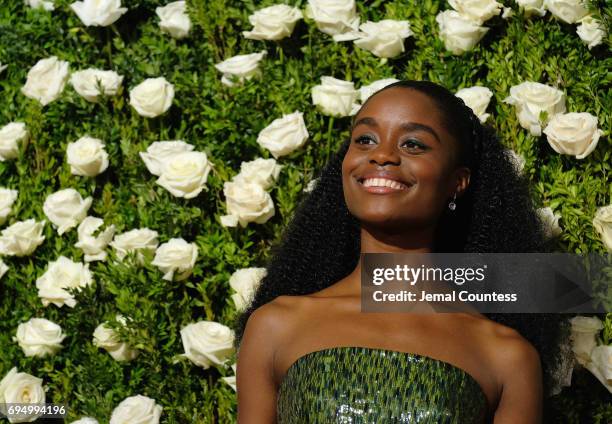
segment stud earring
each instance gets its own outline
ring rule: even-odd
[[[456,202],[455,204],[456,197],[456,193],[455,193],[452,201],[449,202],[448,206],[451,211],[454,211],[456,208]]]

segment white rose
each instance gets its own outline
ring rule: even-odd
[[[62,349],[62,342],[66,336],[62,333],[62,329],[59,325],[44,318],[32,318],[24,323],[20,323],[17,329],[16,336],[12,339],[18,342],[19,346],[23,349],[25,356],[29,357],[32,356],[43,357],[47,355],[52,355]]]
[[[259,66],[260,61],[267,55],[267,51],[263,50],[262,52],[256,53],[237,55],[229,58],[219,63],[214,65],[217,70],[223,73],[221,81],[225,86],[234,86],[238,80],[241,84],[245,79],[248,80],[261,73]]]
[[[250,222],[262,224],[268,221],[275,213],[274,203],[270,195],[258,183],[250,183],[232,181],[224,183],[224,194],[226,199],[228,215],[225,215],[220,218],[223,226],[237,226],[239,223],[243,228]]]
[[[513,150],[509,149],[505,151],[508,155],[510,162],[512,163],[516,170],[519,174],[523,172],[525,164],[525,158],[521,155],[520,155]]]
[[[320,85],[314,86],[311,91],[312,101],[314,105],[319,107],[323,114],[334,116],[348,116],[356,113],[358,106],[356,102],[359,92],[355,90],[353,82],[342,80],[329,76],[322,76]]]
[[[333,37],[338,41],[347,40],[352,38],[356,38],[354,42],[355,45],[371,52],[375,55],[382,58],[392,58],[404,52],[404,39],[414,34],[410,28],[410,23],[407,21],[386,19],[376,22],[368,21],[360,25],[358,32],[352,32],[353,35],[338,37]]]
[[[604,245],[609,251],[612,251],[612,204],[610,205],[598,208],[596,213],[593,219],[593,225],[599,234]]]
[[[602,42],[606,32],[601,22],[590,15],[588,15],[577,21],[581,24],[577,27],[576,31],[579,36],[584,43],[588,46],[589,50],[598,45]]]
[[[160,176],[162,171],[163,165],[168,161],[170,157],[178,153],[193,151],[194,146],[181,140],[176,140],[174,141],[157,141],[153,143],[147,148],[146,152],[138,152],[141,158],[144,162],[147,168],[153,175]]]
[[[25,123],[19,122],[12,122],[0,128],[0,162],[10,159],[14,159],[18,156],[19,148],[19,144],[26,141],[28,137],[28,132]]]
[[[319,178],[316,178],[308,182],[307,186],[304,189],[305,192],[311,192],[316,186],[318,179]]]
[[[516,0],[518,4],[520,9],[522,9],[525,16],[528,17],[534,15],[544,16],[546,13],[546,9],[544,6],[544,0]]]
[[[186,8],[186,1],[176,1],[169,3],[163,7],[157,7],[155,10],[157,15],[160,19],[159,25],[161,30],[169,34],[173,37],[179,39],[186,37],[188,35],[191,28],[191,21]]]
[[[596,316],[589,317],[585,316],[577,316],[570,319],[571,328],[573,332],[585,332],[595,334],[599,333],[603,328],[603,322]]]
[[[42,8],[48,11],[50,11],[54,10],[54,5],[52,1],[38,0],[24,0],[25,4],[32,8],[36,9],[38,8]]]
[[[543,132],[546,134],[549,145],[558,153],[572,155],[579,159],[583,159],[593,151],[597,145],[599,139],[603,132],[597,128],[598,121],[597,117],[585,112],[578,113],[574,112],[563,114],[557,114],[552,117]]]
[[[457,91],[456,96],[461,98],[467,106],[471,108],[474,113],[479,117],[480,121],[484,123],[490,115],[486,111],[486,110],[494,93],[489,88],[481,86],[472,86],[474,87],[464,88]]]
[[[469,18],[480,25],[489,19],[500,14],[502,10],[503,5],[494,0],[449,0],[448,2],[450,6],[462,15]]]
[[[96,327],[93,334],[93,344],[98,347],[104,349],[117,361],[130,361],[134,359],[139,355],[139,351],[137,349],[133,349],[128,343],[121,341],[118,333],[104,322]],[[116,319],[121,325],[126,326],[126,321],[124,317],[117,314]]]
[[[114,248],[119,259],[123,260],[129,252],[133,251],[136,252],[136,259],[140,264],[144,264],[144,257],[140,251],[143,250],[147,250],[151,252],[155,251],[158,245],[158,232],[147,228],[141,228],[139,229],[134,229],[119,235],[116,235],[110,245]]]
[[[99,423],[95,418],[89,417],[84,417],[80,419],[72,422],[71,424],[99,424]]]
[[[584,5],[582,0],[544,0],[544,7],[552,13],[557,18],[569,24],[573,24],[583,17],[588,14],[588,10]]]
[[[172,155],[163,166],[161,174],[156,181],[156,183],[168,190],[174,196],[189,199],[196,197],[204,188],[212,166],[204,152],[190,151]]]
[[[112,412],[110,420],[110,424],[158,424],[163,408],[161,405],[156,404],[154,399],[141,395],[136,395],[124,399]]]
[[[222,380],[230,386],[235,391],[237,390],[236,383],[236,375],[232,376],[222,377]],[[237,365],[237,363],[234,363],[231,367],[234,373],[235,375],[236,373]]]
[[[514,16],[514,11],[509,7],[503,7],[503,11],[501,16],[503,20],[504,19],[507,19],[513,16]]]
[[[9,269],[7,265],[0,259],[0,279],[4,276]]]
[[[250,31],[243,31],[242,33],[245,38],[259,40],[279,40],[291,35],[293,31],[297,21],[303,18],[302,12],[297,8],[282,4],[278,4],[267,7],[258,10],[248,17],[249,21],[254,28]]]
[[[84,136],[75,142],[69,143],[66,150],[67,161],[70,166],[71,172],[74,175],[88,176],[92,177],[104,172],[109,166],[108,155],[104,148],[105,146],[101,140],[87,136]]]
[[[25,256],[29,255],[43,242],[46,237],[41,234],[46,221],[44,220],[37,222],[33,219],[17,222],[3,230],[0,236],[0,255],[19,256]]]
[[[585,365],[590,362],[590,355],[593,349],[596,345],[596,339],[593,335],[585,333],[577,333],[572,336],[572,350],[574,353],[577,362],[584,366]]]
[[[276,119],[260,132],[257,139],[257,143],[264,148],[268,149],[277,160],[280,156],[287,155],[299,148],[305,143],[309,136],[307,129],[305,125],[302,112],[296,111],[290,114],[285,114],[280,118]]]
[[[230,287],[237,293],[231,295],[237,310],[242,311],[250,303],[252,295],[264,276],[267,274],[266,268],[256,267],[251,267],[247,268],[243,268],[236,271],[230,276],[229,283]]]
[[[43,306],[47,306],[51,303],[59,307],[66,305],[72,308],[76,305],[76,301],[73,295],[66,290],[75,289],[79,291],[83,288],[93,283],[93,278],[88,264],[73,261],[62,255],[55,261],[49,262],[48,267],[44,274],[36,280],[36,286],[38,290],[38,295],[41,299]]]
[[[17,368],[13,367],[0,382],[0,411],[7,412],[5,408],[7,403],[21,403],[42,404],[46,401],[45,391],[42,384],[43,380],[27,373],[23,372],[17,372]],[[31,422],[35,420],[43,414],[20,414],[7,420],[12,423]]]
[[[281,170],[283,166],[277,164],[276,160],[272,158],[266,159],[262,158],[258,158],[251,161],[241,163],[241,168],[240,173],[233,177],[233,181],[247,183],[256,183],[262,186],[263,190],[268,190],[278,178]]]
[[[558,222],[561,217],[561,215],[553,213],[553,210],[549,207],[544,207],[536,210],[536,211],[541,222],[546,237],[551,238],[556,237],[560,235],[562,231],[558,223]]]
[[[169,83],[163,76],[156,78],[149,78],[140,83],[130,91],[130,105],[142,116],[153,118],[165,113],[170,107],[174,98],[175,93],[173,84]]]
[[[206,369],[213,365],[223,365],[227,359],[231,356],[234,351],[233,345],[234,335],[234,331],[228,327],[220,323],[212,321],[199,321],[188,325],[181,329],[181,337],[186,357],[195,364]]]
[[[154,260],[152,261],[152,265],[159,267],[164,274],[162,278],[171,282],[174,276],[177,282],[188,278],[191,274],[198,256],[198,249],[196,243],[189,243],[181,238],[172,238],[167,242],[162,244],[157,248]]]
[[[85,218],[93,200],[91,196],[84,199],[81,196],[75,189],[67,188],[48,195],[43,205],[43,211],[47,217],[57,228],[58,234],[61,235],[70,229],[75,227]]]
[[[484,36],[489,30],[489,28],[481,26],[478,23],[454,10],[446,10],[438,13],[435,19],[439,26],[439,33],[440,37],[444,43],[446,49],[456,55],[459,55],[474,48],[474,47]]]
[[[104,231],[99,232],[97,236],[93,234],[105,223],[102,219],[88,215],[80,224],[77,229],[78,237],[78,241],[75,245],[75,247],[80,248],[84,253],[84,259],[86,262],[97,261],[105,261],[107,254],[104,250],[113,238],[115,231],[115,226],[113,225],[108,226]]]
[[[334,35],[356,30],[358,29],[360,19],[356,12],[356,7],[355,0],[309,0],[305,10],[305,15],[309,18],[314,20],[317,27],[320,31],[333,36]]]
[[[536,82],[527,81],[510,88],[510,95],[502,101],[515,106],[517,116],[521,126],[529,131],[533,136],[540,136],[542,129],[542,123],[539,118],[540,112],[547,112],[547,117],[544,121],[544,123],[548,122],[554,114],[564,113],[566,109],[565,104],[565,93],[555,88]]]
[[[591,354],[591,361],[586,366],[607,389],[612,394],[612,345],[599,345],[594,348]]]
[[[18,196],[18,190],[3,188],[0,187],[0,225],[4,224],[7,220],[8,216],[11,212],[11,209]]]
[[[366,102],[366,100],[378,91],[387,86],[391,84],[400,81],[395,78],[387,78],[383,79],[377,80],[365,86],[360,87],[359,92],[359,97],[362,104]]]
[[[100,94],[108,96],[116,95],[123,81],[124,77],[111,70],[103,70],[92,68],[75,72],[70,76],[70,82],[77,93],[90,102],[97,102]],[[101,90],[98,86],[99,83]]]
[[[572,350],[574,353],[578,362],[582,365],[584,365],[590,361],[592,351],[597,344],[596,336],[603,328],[603,323],[599,318],[595,317],[576,316],[570,319],[571,329],[570,339],[572,340]]]
[[[85,0],[73,2],[70,6],[80,19],[86,26],[107,26],[112,24],[129,9],[121,7],[121,0]]]
[[[21,92],[28,97],[37,100],[44,106],[58,98],[64,89],[69,76],[69,62],[59,60],[55,55],[51,57],[39,60],[28,72],[25,85],[21,88]]]

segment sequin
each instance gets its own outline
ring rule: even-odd
[[[419,354],[376,348],[339,346],[310,352],[297,359],[289,368],[279,388],[277,402],[277,424],[332,424],[416,423],[457,424],[484,423],[487,409],[487,398],[478,382],[466,371],[449,363]]]

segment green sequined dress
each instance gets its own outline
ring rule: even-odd
[[[438,423],[468,424],[485,423],[487,411],[487,399],[479,383],[466,371],[446,362],[418,354],[375,348],[339,346],[311,352],[297,359],[289,368],[279,388],[277,402],[277,424],[308,424],[345,423],[358,424],[391,423]]]

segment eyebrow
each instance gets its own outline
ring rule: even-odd
[[[413,122],[407,122],[400,125],[401,128],[407,131],[421,130],[430,133],[438,142],[438,143],[442,144],[440,139],[437,133],[429,126],[424,124]],[[371,117],[364,117],[357,120],[352,126],[351,131],[352,131],[359,125],[366,125],[374,127],[378,127],[379,126],[375,119]]]

